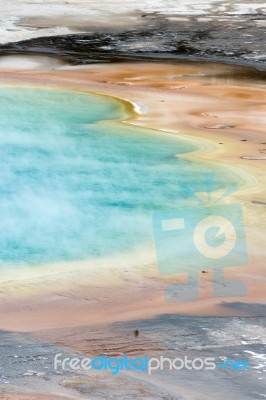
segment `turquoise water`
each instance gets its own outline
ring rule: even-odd
[[[129,250],[139,245],[151,244],[153,240],[151,215],[154,211],[175,210],[190,201],[183,185],[188,183],[194,191],[205,191],[204,174],[210,172],[211,168],[174,156],[195,150],[195,146],[174,136],[161,134],[155,131],[134,127],[114,121],[124,117],[126,112],[122,103],[106,97],[58,90],[15,88],[0,88],[0,208],[1,225],[0,234],[0,260],[2,264],[35,264],[68,260],[83,260]],[[228,178],[223,171],[218,172],[215,181],[216,188],[228,185]]]

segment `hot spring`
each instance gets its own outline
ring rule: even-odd
[[[132,126],[121,121],[129,117],[124,103],[109,97],[73,91],[34,88],[2,87],[0,91],[0,144],[1,148],[0,167],[0,208],[1,218],[0,241],[0,265],[33,265],[52,262],[89,259],[131,250],[140,245],[151,245],[153,241],[152,214],[157,211],[176,210],[191,201],[185,188],[188,184],[192,191],[206,191],[204,175],[213,171],[210,165],[187,160],[177,155],[197,150],[197,145],[173,135]],[[215,189],[227,186],[231,178],[222,170],[216,169]]]

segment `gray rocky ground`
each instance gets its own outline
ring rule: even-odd
[[[59,396],[64,399],[110,399],[114,398],[131,399],[197,400],[230,398],[230,400],[262,399],[266,397],[265,386],[266,359],[265,344],[266,331],[265,318],[265,307],[257,305],[252,307],[239,304],[228,304],[232,308],[247,307],[250,311],[250,317],[188,317],[172,315],[166,315],[149,320],[135,321],[94,328],[84,327],[42,332],[40,336],[45,336],[46,340],[37,339],[41,332],[31,335],[21,333],[1,332],[1,347],[0,393],[46,394]],[[86,372],[66,370],[54,370],[54,355],[61,352],[66,357],[93,357],[102,355],[119,357],[126,355],[133,357],[147,355],[151,357],[163,355],[172,359],[188,357],[188,359],[211,357],[215,358],[217,366],[215,370],[183,370],[179,371],[159,370],[148,376],[146,372],[121,372],[115,376],[108,371],[90,371]],[[235,360],[246,360],[251,368],[247,371],[225,370],[217,365],[227,359]],[[80,349],[75,354],[69,350],[72,345]],[[136,338],[133,333],[137,327],[140,335]],[[65,342],[70,348],[66,349]]]
[[[26,4],[22,1],[17,2],[17,8],[11,2],[4,10],[0,11],[0,54],[15,53],[42,53],[59,56],[75,63],[105,62],[136,59],[180,59],[178,58],[217,60],[252,65],[264,70],[266,61],[266,3],[262,0],[258,0],[254,3],[244,0],[223,2],[211,0],[199,3],[194,0],[185,0],[177,2],[173,0],[152,2],[148,0],[140,1],[135,0],[125,4],[118,0],[114,3],[107,0],[98,4],[94,1],[83,1],[54,2],[37,0]]]

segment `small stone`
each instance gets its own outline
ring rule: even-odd
[[[134,329],[134,336],[137,337],[138,337],[140,332],[139,331],[137,328],[135,331]]]
[[[218,118],[218,116],[217,115],[206,112],[202,113],[203,117],[204,116],[216,118]]]
[[[266,160],[266,156],[242,156],[241,159],[252,160]]]
[[[27,372],[22,375],[24,376],[32,376],[35,374],[32,372]]]
[[[184,86],[175,86],[172,88],[181,90],[183,89],[186,89],[188,87]]]
[[[41,378],[45,377],[45,373],[39,372],[36,374],[36,376]]]
[[[215,125],[213,126],[204,126],[204,128],[211,129],[229,129],[237,127],[234,125]]]

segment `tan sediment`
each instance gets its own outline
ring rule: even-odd
[[[15,393],[10,394],[6,393],[5,395],[0,395],[0,400],[61,400],[59,399],[63,397],[55,397],[47,396],[43,395],[43,396],[30,395],[30,394],[25,395],[13,394]]]
[[[120,98],[135,104],[135,113],[125,123],[148,127],[179,135],[200,144],[199,151],[182,156],[192,159],[218,163],[239,177],[239,191],[230,196],[230,201],[240,202],[244,211],[249,258],[248,266],[226,268],[225,278],[238,279],[247,284],[248,296],[243,298],[214,298],[212,286],[212,271],[200,276],[200,300],[195,303],[165,303],[163,292],[168,285],[186,281],[186,274],[164,277],[159,275],[154,254],[146,254],[144,249],[137,249],[131,254],[90,262],[68,263],[25,271],[11,278],[9,274],[2,274],[0,282],[1,292],[1,328],[23,331],[108,323],[125,320],[147,318],[164,313],[182,313],[202,315],[242,315],[241,311],[225,310],[219,305],[221,301],[265,302],[265,237],[266,215],[264,202],[266,198],[265,160],[260,159],[265,154],[266,88],[263,82],[237,80],[237,67],[209,64],[184,64],[176,65],[154,63],[124,64],[94,65],[83,67],[64,67],[51,71],[0,71],[0,84],[35,85],[41,87],[59,87],[86,92],[95,92]]]

